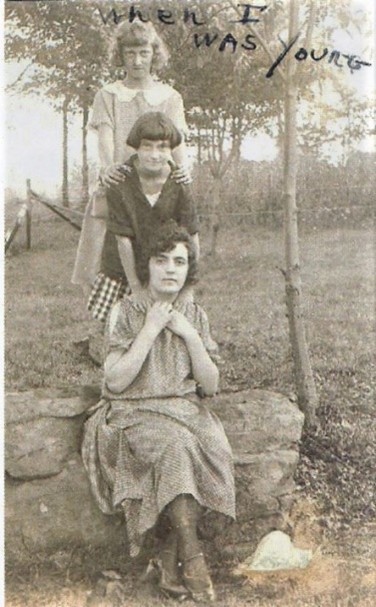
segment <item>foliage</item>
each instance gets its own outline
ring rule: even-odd
[[[270,79],[264,77],[266,72],[283,47],[280,40],[286,38],[288,7],[284,0],[275,0],[264,13],[252,12],[261,20],[256,24],[234,23],[241,18],[244,10],[231,0],[219,3],[197,0],[183,4],[177,0],[167,0],[163,10],[172,12],[173,25],[162,24],[157,15],[161,5],[155,0],[144,0],[136,5],[143,15],[152,20],[171,50],[170,64],[162,76],[175,85],[182,94],[188,111],[188,120],[192,127],[192,141],[202,149],[213,173],[222,177],[232,159],[238,160],[241,141],[248,135],[265,128],[273,137],[283,135],[281,97],[283,85],[284,62]],[[132,3],[115,1],[109,6],[97,1],[75,2],[62,0],[58,2],[28,2],[6,3],[5,12],[7,26],[6,55],[8,60],[27,59],[32,65],[14,86],[13,90],[43,94],[60,107],[64,98],[69,99],[70,111],[90,105],[96,90],[117,73],[108,64],[108,44],[117,26],[109,8],[126,20]],[[300,97],[299,140],[303,150],[323,151],[323,144],[342,138],[342,144],[352,146],[369,130],[371,106],[369,101],[361,101],[344,77],[343,71],[331,64],[306,60],[298,64]],[[339,27],[346,31],[363,31],[366,45],[370,38],[364,9],[352,12],[350,1],[318,3],[300,2],[302,33],[297,43],[308,48],[322,49]],[[201,42],[207,32],[211,38],[219,36],[209,48],[203,42],[198,49],[194,43],[195,34]],[[230,42],[220,51],[220,44],[229,32],[237,42],[236,50]],[[192,19],[183,20],[185,7],[195,14],[200,25],[194,25]],[[248,34],[256,48],[247,50],[242,47]],[[108,20],[104,24],[101,14]]]
[[[257,14],[261,21],[252,27],[234,22],[243,13],[234,2],[194,2],[184,5],[176,0],[167,1],[164,6],[174,14],[175,24],[163,25],[155,16],[160,5],[154,0],[145,0],[136,5],[142,12],[153,20],[171,49],[171,61],[165,76],[179,88],[191,113],[189,117],[195,125],[209,128],[216,119],[226,120],[235,116],[240,123],[236,127],[241,137],[250,129],[254,131],[264,125],[268,117],[277,115],[282,83],[277,71],[274,78],[265,79],[265,71],[270,65],[271,59],[260,44],[260,38],[274,59],[281,51],[282,47],[278,38],[286,36],[287,2],[275,1],[265,12]],[[116,26],[110,17],[106,26],[99,16],[99,9],[106,15],[107,7],[99,1],[79,2],[63,0],[58,2],[6,3],[5,14],[7,23],[6,56],[8,60],[28,59],[38,70],[24,85],[38,94],[40,87],[49,96],[54,98],[66,95],[80,107],[91,102],[95,91],[114,74],[107,62],[107,46]],[[302,16],[300,45],[321,49],[339,27],[346,31],[362,30],[366,42],[371,38],[367,28],[364,9],[352,12],[349,0],[339,6],[337,2],[320,3],[300,2]],[[328,96],[327,84],[349,100],[342,104],[330,104],[321,108],[320,114],[326,117],[326,124],[342,115],[347,116],[347,106],[351,102],[353,114],[360,118],[366,107],[358,102],[343,78],[343,73],[328,63],[306,61],[299,63],[299,81],[302,97],[312,109],[325,102],[322,91]],[[212,38],[217,33],[218,39],[209,48],[203,44],[196,49],[192,38],[196,33],[200,40],[207,31]],[[319,134],[320,140],[325,137],[325,123],[319,128],[310,122],[308,112],[301,129],[307,134],[307,128]],[[206,23],[196,27],[191,20],[183,21],[183,7],[187,7]],[[238,42],[235,53],[231,44],[227,44],[223,52],[219,51],[219,43],[229,31]],[[247,33],[252,35],[257,48],[253,51],[240,48]],[[129,4],[117,1],[110,5],[119,15],[124,14],[124,6],[129,12]],[[364,123],[356,126],[358,134],[364,131]]]
[[[5,13],[7,22],[6,53],[7,60],[16,60],[25,59],[33,63],[34,71],[30,78],[25,77],[16,87],[24,92],[32,92],[37,95],[45,95],[52,100],[60,100],[67,98],[79,108],[89,105],[92,101],[96,91],[108,77],[108,69],[106,65],[107,49],[105,31],[98,35],[98,20],[94,19],[94,9],[87,3],[63,0],[56,2],[7,3]]]
[[[209,31],[211,37],[218,35],[218,40],[222,41],[226,33],[231,29],[231,35],[240,43],[244,38],[244,26],[232,23],[236,14],[227,3],[219,4],[205,4],[205,20],[209,25],[197,26],[180,24],[176,31],[177,39],[185,41],[180,46],[179,51],[172,54],[169,73],[186,101],[189,120],[194,128],[194,141],[207,151],[207,158],[214,177],[223,177],[233,157],[239,159],[241,142],[248,133],[259,131],[276,112],[277,88],[261,76],[264,62],[260,50],[255,50],[251,60],[250,52],[237,48],[233,53],[231,43],[221,52],[217,42],[208,48],[204,45],[197,49],[191,44],[194,34],[201,39]],[[230,155],[225,154],[226,145],[231,148]],[[172,38],[172,48],[177,48]]]
[[[297,201],[301,228],[318,228],[344,225],[353,226],[368,225],[374,214],[374,184],[371,176],[376,172],[376,154],[356,152],[349,159],[347,165],[334,167],[314,154],[307,154],[300,158],[297,177]],[[225,222],[232,218],[233,224],[262,225],[278,227],[282,225],[283,213],[281,194],[283,182],[283,174],[281,158],[277,157],[272,163],[241,160],[234,166],[230,166],[222,187],[222,201],[220,212]],[[210,211],[207,193],[212,186],[213,179],[207,163],[203,163],[194,173],[194,181],[193,186],[200,213],[204,215]]]

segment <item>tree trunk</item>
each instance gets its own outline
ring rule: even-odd
[[[202,161],[202,148],[201,133],[201,129],[199,125],[197,128],[197,160],[199,168],[201,167]]]
[[[214,179],[213,185],[210,194],[210,207],[209,205],[210,213],[209,229],[210,241],[210,246],[209,253],[214,256],[216,253],[217,238],[219,230],[219,217],[217,212],[220,204],[221,178],[218,175]]]
[[[68,208],[69,206],[68,175],[68,115],[69,101],[66,96],[63,103],[63,166],[63,172],[62,195],[62,205]]]
[[[284,196],[285,218],[286,299],[288,315],[289,329],[293,360],[294,370],[299,406],[306,416],[306,425],[310,427],[315,421],[315,413],[318,400],[307,346],[302,306],[302,294],[300,268],[296,197],[297,149],[296,117],[297,113],[297,86],[294,74],[294,57],[290,55],[287,66],[287,76],[285,86],[284,113],[285,128],[284,145]],[[290,41],[298,30],[298,7],[297,0],[290,0],[289,33]]]
[[[272,191],[273,193],[272,179],[272,175],[270,170],[268,176],[268,183],[267,194],[268,198],[267,203],[265,207],[267,211],[266,219],[266,223],[270,228],[274,228],[276,224],[276,215],[273,203],[273,198]]]
[[[87,126],[88,122],[89,110],[86,103],[83,108],[83,112],[82,135],[82,186],[81,203],[83,208],[85,208],[89,198],[89,169],[88,165],[87,144]]]

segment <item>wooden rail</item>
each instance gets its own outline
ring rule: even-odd
[[[84,214],[77,211],[70,210],[60,206],[61,205],[56,205],[43,199],[31,189],[30,191],[31,198],[33,202],[36,201],[40,203],[56,214],[75,228],[76,230],[81,231],[81,225],[69,217],[68,217],[67,213],[74,214],[82,219]]]
[[[75,215],[78,221],[82,222],[84,214],[81,212],[65,208],[59,205],[46,201],[31,189],[31,184],[30,179],[26,179],[26,200],[22,205],[17,214],[13,227],[6,232],[5,239],[5,253],[7,252],[13,240],[21,225],[25,222],[26,230],[26,246],[27,250],[31,250],[31,230],[32,208],[34,202],[39,202],[68,223],[77,230],[81,232],[81,224],[68,215]]]

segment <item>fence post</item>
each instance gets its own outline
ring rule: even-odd
[[[31,183],[30,179],[26,180],[27,199],[26,206],[27,204],[26,217],[26,246],[27,250],[31,250],[31,226],[32,204],[31,187]]]

